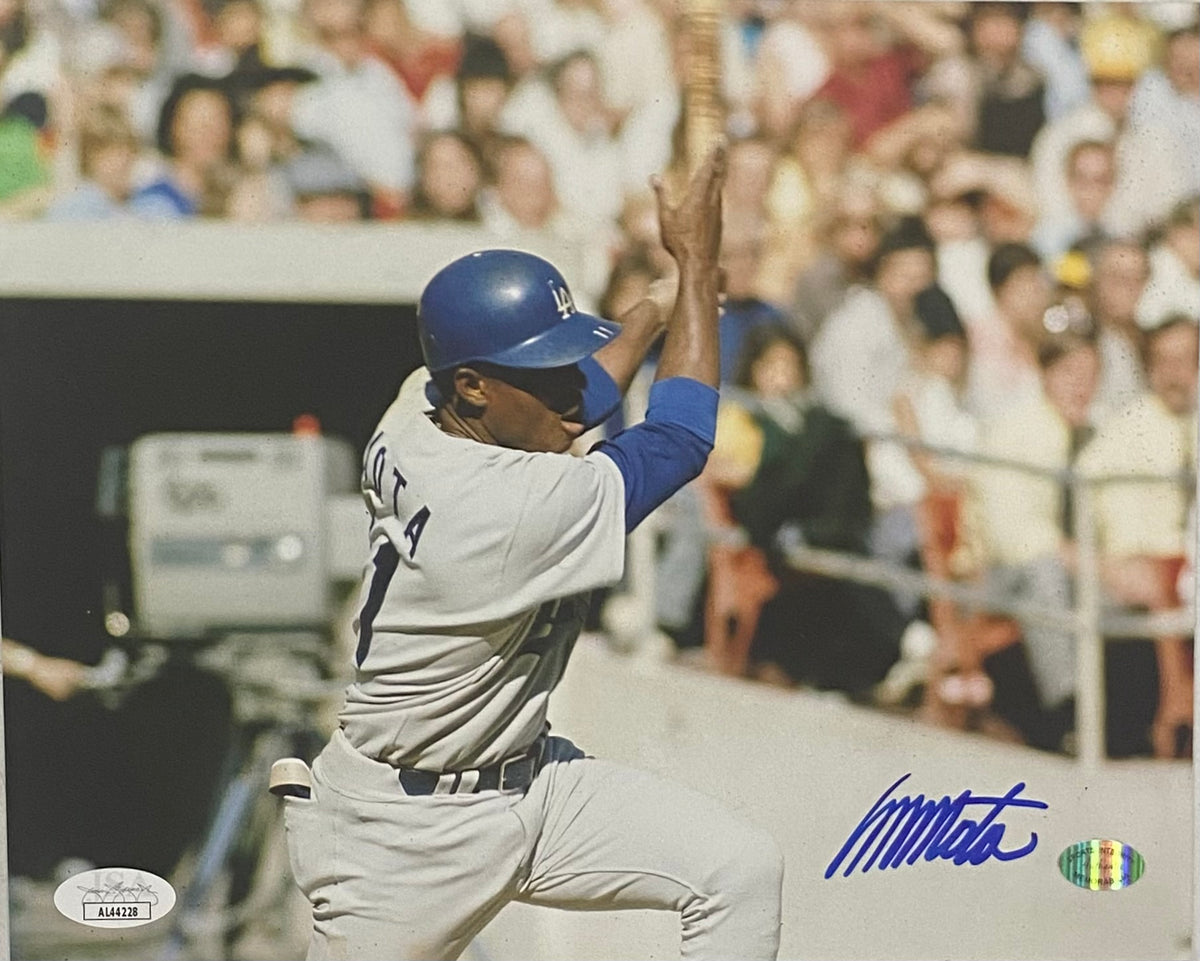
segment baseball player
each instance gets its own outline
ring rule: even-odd
[[[679,265],[679,288],[670,320],[645,302],[616,324],[576,310],[565,280],[550,263],[525,253],[491,249],[456,260],[433,277],[419,300],[419,331],[426,367],[407,379],[364,453],[363,490],[371,512],[370,547],[358,618],[357,671],[332,739],[312,764],[311,798],[287,798],[285,815],[294,877],[313,905],[309,959],[455,958],[508,901],[582,909],[659,908],[681,915],[683,956],[690,958],[775,958],[778,946],[782,861],[774,842],[703,795],[586,754],[547,729],[547,705],[583,624],[590,590],[616,582],[622,574],[625,534],[700,471],[712,446],[717,399],[717,261],[726,148],[717,146],[674,206],[656,180],[662,240]],[[564,453],[584,430],[608,416],[664,322],[667,332],[645,420],[578,457]]]

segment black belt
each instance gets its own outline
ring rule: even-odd
[[[437,772],[411,768],[397,768],[400,785],[407,795],[420,795],[474,793],[493,790],[514,791],[527,789],[538,772],[546,739],[540,736],[525,753],[513,756],[490,766],[466,771],[448,772]]]

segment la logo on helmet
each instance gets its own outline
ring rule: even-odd
[[[572,296],[565,287],[559,286],[553,289],[553,293],[556,307],[562,318],[566,318],[576,311]]]

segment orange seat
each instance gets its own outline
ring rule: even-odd
[[[934,723],[962,729],[972,726],[990,701],[991,686],[982,669],[983,662],[989,655],[1020,641],[1020,625],[1011,618],[977,611],[966,611],[948,598],[931,598],[928,605],[930,620],[940,641],[932,659],[922,707],[923,716]],[[930,576],[959,581],[971,580],[978,572],[963,568],[965,498],[961,489],[930,490],[919,505],[918,518],[922,564]]]
[[[706,524],[713,536],[708,551],[708,586],[704,615],[704,651],[709,666],[719,673],[744,677],[749,669],[750,651],[762,608],[778,591],[778,583],[769,570],[765,554],[758,548],[742,543],[741,531],[732,514],[729,491],[702,477],[697,483]]]

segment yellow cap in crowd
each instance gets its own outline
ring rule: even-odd
[[[1084,25],[1080,38],[1081,52],[1090,76],[1093,80],[1134,81],[1154,60],[1158,33],[1151,23],[1127,16],[1109,15],[1092,20]]]
[[[1092,272],[1089,260],[1083,252],[1076,250],[1071,250],[1060,256],[1053,264],[1053,274],[1057,283],[1061,286],[1075,290],[1082,290],[1087,287],[1091,280]]]

